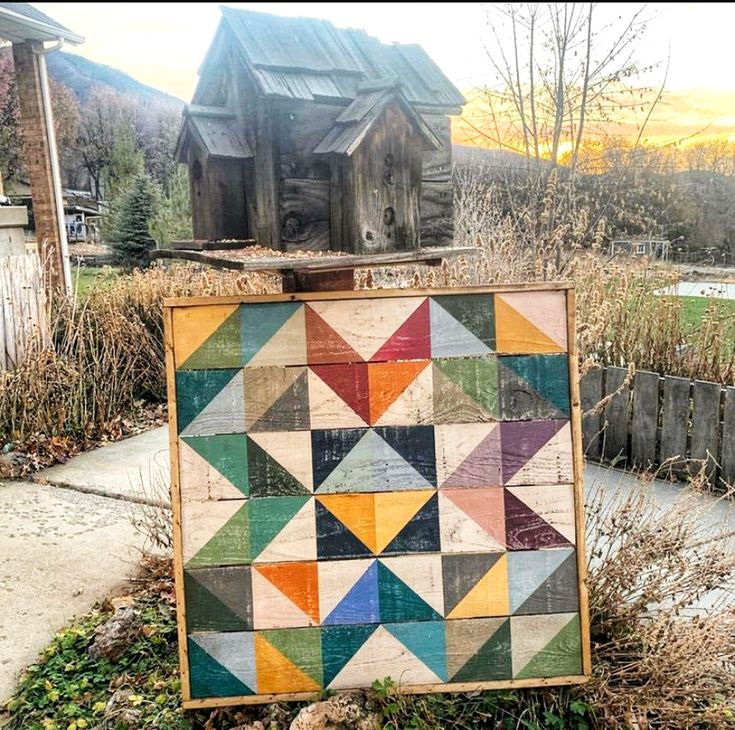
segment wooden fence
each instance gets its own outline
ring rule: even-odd
[[[698,471],[704,462],[708,478],[713,485],[735,484],[735,387],[640,371],[629,379],[626,368],[608,367],[589,371],[581,378],[580,389],[583,415],[583,438],[586,456],[591,460],[611,462],[615,465],[646,469],[663,466],[665,472],[681,477]]]
[[[35,337],[47,342],[49,338],[49,327],[40,260],[36,254],[0,257],[0,371],[14,368],[21,362],[29,344]]]

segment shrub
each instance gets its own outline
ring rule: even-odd
[[[114,237],[111,243],[116,262],[127,267],[140,266],[145,267],[149,265],[148,252],[156,247],[156,243],[151,234],[150,229],[151,222],[157,214],[160,206],[160,192],[156,185],[145,173],[136,176],[118,202],[115,214],[115,226]]]

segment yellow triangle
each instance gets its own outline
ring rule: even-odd
[[[507,569],[507,558],[504,554],[493,566],[473,587],[447,617],[451,619],[498,616],[505,616],[509,614],[508,574]]]
[[[500,294],[495,296],[496,349],[500,353],[539,353],[562,352],[562,348],[501,298]]]
[[[368,494],[335,494],[331,495],[320,495],[317,500],[336,517],[361,541],[374,553],[376,553],[376,532],[374,498],[380,495]]]
[[[376,522],[375,528],[376,536],[376,545],[375,554],[382,552],[430,498],[434,494],[434,490],[421,490],[419,491],[404,491],[374,494]]]
[[[273,646],[261,634],[256,634],[255,642],[256,665],[258,694],[269,694],[312,691],[319,691],[321,687]]]
[[[173,309],[173,330],[175,363],[176,367],[180,367],[217,329],[239,306],[235,305],[216,305],[185,307],[177,307]]]

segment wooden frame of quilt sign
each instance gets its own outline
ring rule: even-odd
[[[183,701],[186,709],[316,698],[322,690],[361,689],[390,676],[405,694],[581,684],[591,672],[584,530],[581,428],[574,289],[564,282],[443,289],[331,292],[258,296],[171,298],[163,302],[169,412],[176,596]]]

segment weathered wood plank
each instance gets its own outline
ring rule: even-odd
[[[625,368],[615,367],[607,367],[605,375],[605,395],[609,396],[619,390],[621,391],[612,397],[605,408],[604,415],[605,424],[603,441],[604,445],[603,449],[605,458],[617,463],[626,462],[628,458],[629,412],[630,398],[630,385],[623,386],[628,373]]]
[[[448,182],[451,178],[452,157],[451,138],[451,124],[448,115],[423,115],[423,119],[442,143],[441,149],[436,150],[424,151],[422,171],[422,181],[427,182]]]
[[[281,231],[281,238],[287,250],[328,250],[330,241],[330,197],[329,180],[300,179],[288,178],[281,181],[279,210]]]
[[[256,169],[256,183],[257,239],[260,245],[268,246],[277,249],[281,248],[280,227],[278,217],[278,182],[276,176],[276,160],[275,135],[273,127],[273,114],[270,104],[261,98],[257,103],[256,118],[256,158],[258,162]]]
[[[177,250],[209,251],[214,250],[241,250],[258,244],[255,239],[242,239],[244,240],[222,241],[194,240],[184,240],[172,241],[170,245],[172,249]]]
[[[514,677],[567,675],[582,671],[582,650],[579,629],[579,614],[556,613],[556,614],[532,616],[515,616],[511,618],[511,639]]]
[[[657,426],[659,407],[659,383],[660,379],[657,373],[638,371],[634,376],[631,433],[631,461],[633,465],[645,469],[650,469],[656,462],[656,448]]]
[[[601,453],[602,440],[601,427],[601,410],[596,410],[596,406],[601,402],[603,395],[603,368],[596,368],[587,372],[580,380],[580,387],[584,452],[586,457],[594,461],[599,460]]]
[[[439,246],[446,245],[452,240],[454,233],[453,206],[453,188],[451,182],[422,182],[420,200],[420,214],[421,246]]]
[[[721,395],[721,385],[702,381],[695,381],[692,388],[692,416],[691,455],[692,459],[706,461],[705,473],[712,482],[715,478],[718,456],[720,399]]]
[[[688,449],[687,440],[689,429],[690,391],[690,383],[688,379],[671,376],[665,376],[663,384],[662,419],[661,441],[659,455],[659,464],[672,459],[670,467],[674,473],[680,474],[684,472]]]
[[[720,478],[726,485],[735,486],[735,387],[730,386],[725,389],[724,404],[722,437],[721,460],[721,469]]]
[[[202,568],[184,571],[184,590],[186,605],[186,624],[188,633],[199,631],[211,631],[224,632],[253,630],[252,595],[250,574],[251,568],[247,566]]]
[[[435,424],[454,423],[469,423],[499,420],[498,384],[497,359],[495,355],[482,357],[435,359],[433,363],[433,420]]]
[[[573,463],[573,449],[570,422],[561,420],[544,420],[540,421],[527,421],[505,422],[500,424],[502,452],[503,483],[508,486],[538,485],[568,483],[574,482]]]

